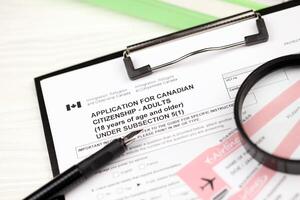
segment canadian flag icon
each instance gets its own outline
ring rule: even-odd
[[[81,102],[79,101],[74,104],[67,104],[66,107],[67,111],[69,111],[76,108],[81,108],[82,106],[81,107]]]

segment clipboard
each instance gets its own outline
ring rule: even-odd
[[[169,42],[186,37],[191,34],[199,33],[203,31],[208,31],[212,29],[224,26],[227,26],[233,23],[237,23],[244,20],[251,18],[256,18],[260,19],[265,15],[273,13],[300,5],[300,2],[295,0],[271,7],[260,10],[256,12],[247,12],[236,15],[230,17],[187,29],[150,40],[133,45],[130,46],[123,50],[104,56],[97,58],[60,70],[35,78],[35,84],[43,126],[50,160],[53,174],[55,176],[60,173],[55,148],[48,116],[47,111],[45,104],[45,100],[42,89],[41,85],[41,81],[51,77],[77,70],[108,61],[117,58],[124,58],[124,66],[127,70],[128,76],[131,79],[141,78],[145,75],[151,74],[152,72],[151,66],[147,66],[143,68],[136,68],[133,63],[134,63],[130,56],[131,52],[135,51],[165,42]],[[253,45],[262,42],[266,42],[268,38],[268,34],[264,28],[263,22],[258,22],[258,35],[254,35],[254,40],[251,35],[250,44]],[[140,69],[141,71],[135,71]],[[143,73],[139,73],[142,71]]]

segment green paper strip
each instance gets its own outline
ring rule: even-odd
[[[250,0],[222,0],[229,3],[231,3],[236,4],[241,6],[255,10],[258,10],[266,7],[268,6],[261,3],[258,3],[254,1]]]
[[[201,24],[209,22],[217,19],[216,17],[201,13],[170,4],[157,0],[82,0],[92,4],[101,6],[118,12],[137,17],[164,25],[174,28],[179,29],[183,29],[195,26]]]

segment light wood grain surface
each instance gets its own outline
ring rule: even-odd
[[[1,1],[0,10],[0,112],[0,200],[7,200],[21,199],[38,187],[52,178],[51,170],[35,90],[33,79],[38,76],[116,51],[122,49],[127,45],[174,31],[155,24],[115,13],[74,0],[11,0]]]

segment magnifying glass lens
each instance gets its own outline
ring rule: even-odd
[[[254,144],[264,151],[278,157],[291,160],[300,160],[300,71],[299,66],[294,66],[292,67],[286,66],[265,76],[256,83],[247,94],[242,106],[242,115],[243,127],[247,135]]]

